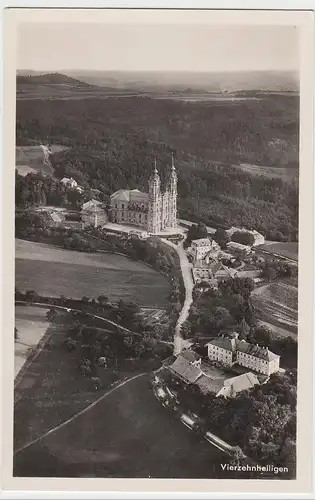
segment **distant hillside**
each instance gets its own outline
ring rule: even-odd
[[[59,73],[46,73],[48,74],[30,75],[17,75],[16,80],[17,84],[28,84],[49,85],[65,85],[90,87],[90,84],[69,76]]]
[[[229,92],[247,90],[278,91],[299,91],[299,79],[297,73],[289,71],[285,72],[275,71],[219,72],[157,72],[153,72],[97,71],[77,70],[62,70],[65,74],[97,86],[109,86],[118,89],[130,89],[146,91],[176,90],[181,91],[189,89],[193,91],[222,92],[227,91]]]

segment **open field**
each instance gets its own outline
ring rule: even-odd
[[[16,146],[16,162],[15,167],[20,175],[25,176],[29,173],[33,173],[42,171],[45,173],[52,173],[52,168],[44,164],[44,155],[41,146],[33,145],[35,146]],[[52,153],[56,153],[66,149],[64,146],[56,145],[51,145],[50,149]]]
[[[219,477],[222,471],[219,463],[226,463],[226,456],[217,449],[203,441],[183,426],[173,415],[168,413],[155,398],[149,385],[147,375],[130,382],[110,394],[92,408],[38,443],[15,456],[14,471],[15,476],[100,477],[203,478]]]
[[[18,339],[15,343],[15,378],[25,363],[31,349],[36,347],[38,343],[48,331],[50,324],[46,319],[46,309],[31,307],[17,306],[15,309],[15,326],[18,331]]]
[[[68,351],[63,344],[67,336],[66,332],[67,324],[71,319],[67,314],[59,313],[53,325],[53,334],[44,345],[42,350],[30,365],[26,365],[22,375],[15,388],[15,414],[14,445],[15,449],[26,444],[72,416],[97,398],[99,394],[94,391],[91,382],[79,372],[79,356],[77,351]],[[102,382],[108,385],[119,377],[105,368],[102,372]],[[37,312],[39,308],[33,307],[28,308],[24,309],[31,309]]]
[[[299,173],[297,169],[295,168],[275,167],[254,165],[248,164],[242,164],[238,165],[233,165],[233,167],[238,168],[245,172],[252,174],[252,175],[263,176],[267,178],[280,178],[285,181],[290,181],[295,178],[298,178]]]
[[[143,306],[158,308],[168,306],[168,296],[170,292],[170,285],[166,278],[150,267],[121,255],[108,253],[99,253],[89,254],[57,248],[49,245],[16,239],[16,262],[15,273],[16,287],[22,291],[31,289],[48,296],[57,296],[64,295],[71,298],[80,298],[84,296],[95,298],[102,294],[107,295],[111,301],[117,301],[121,298],[127,300],[132,300]]]
[[[297,262],[298,260],[298,242],[277,242],[267,241],[264,245],[260,245],[255,248],[256,251],[262,250],[263,251],[284,257],[293,260]]]
[[[298,288],[286,282],[279,281],[256,288],[252,294],[252,300],[253,304],[258,311],[258,319],[272,330],[277,336],[297,335],[298,311]]]

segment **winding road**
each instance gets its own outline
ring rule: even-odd
[[[171,242],[166,239],[162,239],[162,241],[172,247],[177,253],[179,257],[183,280],[185,288],[185,300],[181,311],[178,318],[175,329],[174,340],[174,354],[176,355],[182,350],[189,345],[189,342],[182,337],[181,331],[181,327],[188,317],[189,313],[190,307],[193,301],[192,292],[194,287],[191,270],[191,265],[189,262],[183,245],[185,240],[183,240],[177,245]]]

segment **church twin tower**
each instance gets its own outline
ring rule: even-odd
[[[149,182],[148,216],[148,232],[151,233],[156,234],[168,228],[177,228],[177,175],[174,163],[174,158],[172,154],[172,162],[171,169],[167,183],[166,188],[164,192],[161,191],[161,183],[155,162],[153,174],[151,176]]]

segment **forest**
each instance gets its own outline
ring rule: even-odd
[[[286,183],[280,178],[266,178],[241,171],[236,165],[244,163],[273,167],[283,167],[293,169],[298,173],[298,145],[299,139],[298,96],[268,96],[264,99],[226,102],[200,102],[188,103],[179,101],[139,97],[121,98],[68,100],[17,101],[16,145],[31,145],[33,140],[64,145],[69,149],[53,155],[51,159],[57,178],[79,175],[81,181],[91,188],[100,190],[105,199],[113,192],[121,188],[146,190],[155,156],[163,183],[171,160],[171,152],[175,156],[178,173],[179,209],[180,217],[218,227],[243,226],[250,228],[254,227],[269,239],[280,241],[296,241],[298,232],[298,178]]]

